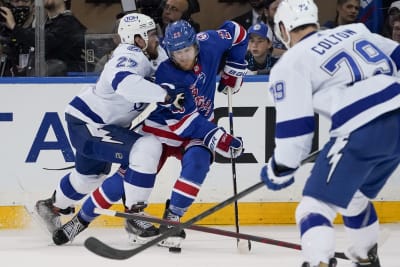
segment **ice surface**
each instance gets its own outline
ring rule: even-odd
[[[102,258],[87,250],[83,245],[84,240],[90,236],[94,236],[114,247],[122,249],[129,249],[133,246],[128,244],[127,237],[122,228],[89,228],[78,236],[73,243],[63,246],[53,246],[50,236],[34,223],[30,228],[22,230],[0,230],[0,266],[5,267],[79,267],[83,266],[102,267],[131,267],[135,266],[152,267],[226,267],[241,267],[245,266],[260,267],[276,266],[281,267],[299,267],[302,262],[301,251],[260,243],[252,242],[252,251],[248,254],[240,254],[236,247],[236,239],[205,233],[187,230],[187,236],[180,254],[169,253],[167,248],[152,247],[127,260],[119,261]],[[388,239],[381,244],[379,252],[381,259],[382,267],[400,267],[400,257],[398,245],[400,238],[400,224],[385,224],[381,227],[386,230]],[[241,226],[241,232],[280,240],[299,244],[299,235],[295,226]],[[337,228],[337,251],[344,251],[346,240],[343,228],[340,224]],[[340,260],[338,266],[351,266],[350,261]],[[234,227],[221,227],[221,228],[234,231]]]

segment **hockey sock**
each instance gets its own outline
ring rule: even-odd
[[[56,190],[54,207],[55,206],[59,208],[64,209],[65,209],[69,207],[69,206],[85,197],[85,194],[82,194],[76,191],[70,180],[71,173],[69,173],[62,178]]]
[[[182,216],[187,209],[194,201],[209,170],[210,160],[211,155],[209,151],[201,146],[195,146],[188,149],[188,150],[184,155],[182,161],[182,169],[180,177],[176,182],[173,189],[170,200],[170,204],[169,208],[173,213],[177,215]]]
[[[334,256],[335,241],[334,230],[331,223],[327,218],[320,214],[316,213],[310,213],[301,219],[299,226],[301,234],[301,239],[302,251],[305,258],[312,266],[318,266],[319,263],[328,263],[330,259]]]
[[[149,198],[155,183],[156,174],[154,173],[150,174],[144,173],[128,168],[125,174],[123,186],[125,191],[125,205],[128,209],[132,207],[132,205],[139,203],[137,202],[142,202],[147,203],[148,199]]]
[[[367,207],[358,215],[354,216],[343,216],[344,226],[345,224],[345,229],[351,241],[352,245],[349,249],[351,256],[358,257],[362,259],[368,258],[367,254],[370,249],[377,243],[379,234],[379,224],[375,208],[371,202],[369,202]]]
[[[94,191],[92,193],[88,199],[84,202],[80,211],[79,212],[78,217],[82,220],[89,223],[99,216],[98,214],[94,213],[94,209],[97,208],[107,209],[114,203],[118,202],[121,198],[123,194],[123,180],[121,176],[117,173],[112,176],[104,181],[102,185]]]

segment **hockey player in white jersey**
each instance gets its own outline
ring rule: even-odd
[[[112,163],[117,163],[127,166],[129,170],[154,176],[157,170],[151,166],[156,166],[162,151],[161,143],[151,135],[142,136],[128,129],[131,123],[151,102],[174,103],[179,99],[172,93],[146,79],[154,75],[154,65],[166,57],[160,59],[159,51],[159,43],[156,33],[155,23],[150,17],[140,14],[128,14],[121,19],[118,30],[122,42],[115,50],[112,57],[105,66],[96,84],[87,88],[73,99],[66,108],[65,117],[67,122],[70,140],[76,150],[75,169],[61,179],[51,198],[43,200],[39,200],[36,204],[36,210],[40,217],[45,221],[50,232],[61,226],[60,219],[60,214],[68,214],[73,212],[72,205],[81,199],[88,193],[99,186],[109,172]],[[76,219],[71,228],[79,232],[87,226]]]
[[[351,24],[324,31],[318,31],[318,10],[313,0],[282,0],[275,15],[276,33],[289,49],[273,68],[270,77],[270,92],[274,99],[276,110],[276,126],[275,141],[276,145],[273,155],[261,171],[261,178],[270,189],[279,190],[290,186],[294,181],[294,174],[300,163],[310,151],[313,134],[315,129],[314,112],[331,120],[330,139],[322,148],[311,173],[304,186],[302,199],[296,210],[295,218],[300,231],[302,250],[305,261],[301,267],[333,267],[338,264],[334,257],[335,243],[333,221],[338,212],[343,216],[344,226],[349,237],[350,243],[346,254],[357,267],[380,267],[377,249],[377,243],[379,232],[379,221],[371,200],[377,195],[400,162],[400,88],[398,71],[400,63],[400,48],[397,43],[372,33],[362,24]]]
[[[194,30],[186,21],[178,21],[167,26],[165,39],[168,53],[171,55],[171,59],[163,62],[157,70],[156,75],[156,83],[174,85],[187,89],[183,108],[169,113],[163,105],[159,105],[150,115],[142,126],[141,133],[159,137],[163,145],[163,152],[159,162],[152,161],[147,164],[155,164],[154,168],[160,169],[167,158],[173,156],[181,160],[182,168],[180,177],[175,183],[171,198],[171,204],[166,210],[164,218],[171,220],[179,220],[185,211],[193,202],[207,174],[215,152],[225,157],[239,157],[242,152],[242,139],[229,135],[223,128],[219,127],[212,122],[213,116],[216,75],[218,71],[218,66],[225,54],[228,62],[224,69],[228,74],[223,75],[218,90],[222,92],[231,86],[230,90],[238,91],[246,68],[245,55],[247,44],[246,32],[239,24],[227,21],[219,30],[211,30],[200,34],[199,39]],[[110,177],[86,199],[76,217],[87,225],[99,215],[94,212],[95,207],[106,209],[123,198],[126,212],[143,214],[155,182],[155,175],[138,172],[134,170],[125,170],[123,165],[118,172]],[[126,220],[125,227],[133,243],[144,243],[158,235],[158,228],[149,222],[138,220]],[[70,238],[57,238],[57,236],[64,236],[63,232],[68,232],[68,225],[73,223],[73,219],[54,232],[53,240],[56,244],[61,245],[71,241],[75,235]],[[181,242],[186,236],[183,230],[176,236],[163,241],[161,245],[171,247],[179,247]],[[179,55],[180,63],[185,63],[186,69],[175,64],[172,58],[175,52]],[[169,212],[173,208],[176,213]]]

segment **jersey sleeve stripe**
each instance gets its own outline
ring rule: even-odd
[[[277,123],[276,128],[276,132],[275,134],[276,138],[288,138],[295,137],[308,134],[313,133],[315,128],[315,118],[313,117],[304,117],[300,118],[287,121],[285,121]]]
[[[237,23],[236,22],[232,22],[235,24],[235,33],[233,41],[233,45],[235,45],[241,42],[246,39],[246,37],[247,33],[245,29]]]
[[[189,124],[199,115],[197,112],[193,112],[193,113],[186,115],[176,123],[172,124],[170,124],[171,119],[167,121],[170,129],[175,133],[179,135],[183,132],[184,132],[187,127],[191,125]]]
[[[114,91],[117,90],[118,86],[127,76],[132,75],[137,75],[131,72],[125,71],[123,72],[117,72],[111,84]]]
[[[384,90],[383,90],[359,100],[350,105],[347,106],[335,113],[332,117],[332,125],[331,130],[334,130],[340,127],[350,120],[359,115],[365,111],[390,100],[400,95],[400,83],[394,83],[389,86]]]
[[[105,123],[101,117],[93,111],[90,108],[81,98],[77,97],[75,97],[70,103],[71,106],[75,108],[81,112],[86,116],[95,122],[101,124],[105,124]]]

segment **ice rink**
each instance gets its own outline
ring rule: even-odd
[[[128,244],[127,237],[122,228],[88,228],[75,239],[73,243],[61,247],[53,245],[50,237],[35,222],[28,229],[20,230],[0,230],[0,262],[2,267],[26,267],[30,266],[47,267],[74,267],[78,266],[115,267],[133,266],[154,267],[206,267],[210,266],[221,267],[241,267],[245,266],[258,267],[299,267],[302,262],[301,252],[297,250],[260,243],[252,242],[252,251],[247,254],[240,254],[236,247],[236,239],[217,235],[187,230],[187,238],[184,242],[182,252],[178,254],[169,253],[167,248],[152,247],[127,260],[119,261],[106,259],[98,256],[87,250],[83,245],[86,238],[93,235],[111,246],[122,249],[131,249],[133,245]],[[382,267],[400,267],[400,250],[397,246],[400,241],[400,224],[383,224],[385,240],[381,240],[379,251]],[[298,233],[295,226],[241,226],[241,232],[248,234],[271,238],[294,243],[299,243]],[[344,252],[346,241],[342,225],[337,225],[337,252]],[[351,266],[351,262],[344,260],[338,260],[338,266]],[[234,230],[234,227],[219,227],[228,230]]]

